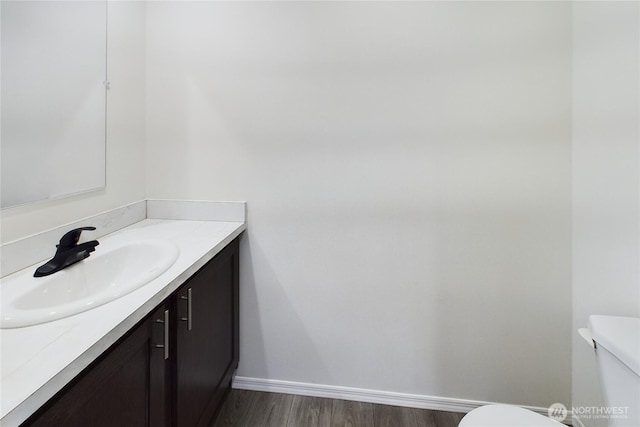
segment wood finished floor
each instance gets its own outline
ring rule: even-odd
[[[464,414],[366,403],[324,398],[240,390],[232,389],[211,427],[233,426],[238,427],[433,427],[456,427]]]

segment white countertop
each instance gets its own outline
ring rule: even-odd
[[[99,239],[104,242],[115,236],[119,239],[128,234],[133,239],[166,239],[178,246],[180,253],[175,263],[163,274],[147,284],[125,296],[96,308],[76,315],[40,325],[21,328],[0,330],[0,369],[1,373],[0,396],[0,424],[4,427],[19,425],[80,372],[174,291],[187,279],[243,231],[246,227],[246,222],[197,221],[146,219]],[[25,269],[31,272],[37,265]]]

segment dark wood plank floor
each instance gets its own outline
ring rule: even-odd
[[[433,427],[456,427],[464,414],[375,404],[305,396],[249,391],[232,389],[211,427],[233,426],[238,427]]]

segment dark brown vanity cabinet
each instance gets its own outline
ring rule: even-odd
[[[166,310],[163,304],[154,313],[108,350],[106,354],[87,368],[82,373],[22,425],[31,426],[99,427],[122,426],[167,426],[168,414],[164,403],[169,397],[168,371],[162,348],[155,347],[163,343],[163,325],[154,323],[153,319],[162,319]]]
[[[175,354],[173,367],[174,391],[176,402],[173,418],[175,426],[180,427],[207,425],[221,401],[238,361],[237,336],[237,329],[232,326],[238,324],[237,251],[224,251],[217,256],[215,261],[199,271],[179,289],[174,300],[176,307],[174,311],[177,317],[176,327]]]
[[[205,426],[210,423],[230,386],[231,378],[239,361],[238,322],[239,318],[238,271],[238,238],[236,238],[149,315],[109,349],[22,425],[27,426],[103,427],[119,426],[182,427]]]

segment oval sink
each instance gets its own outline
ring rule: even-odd
[[[14,274],[2,279],[1,291],[1,328],[16,328],[44,323],[77,314],[107,303],[123,296],[148,283],[162,274],[172,266],[178,256],[179,250],[174,244],[161,240],[138,240],[115,243],[105,240],[90,257],[50,276],[34,278],[31,269]]]

